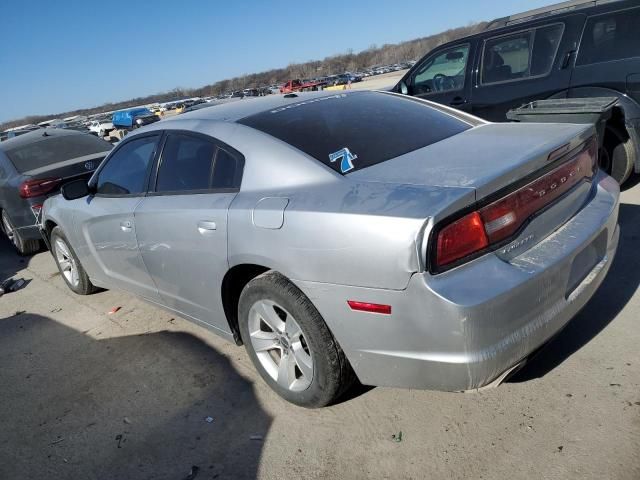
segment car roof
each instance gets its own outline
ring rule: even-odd
[[[289,105],[319,98],[341,95],[350,95],[360,93],[358,92],[346,92],[325,91],[319,92],[298,93],[283,95],[273,95],[218,105],[214,108],[204,108],[200,110],[185,113],[175,120],[171,118],[166,120],[172,121],[187,120],[211,120],[231,122],[236,122],[246,117],[267,111],[285,107]]]
[[[19,148],[23,146],[41,141],[54,137],[78,135],[83,135],[86,133],[75,130],[55,128],[41,128],[12,138],[8,139],[1,143],[0,144],[0,150],[3,151],[13,150],[15,148]]]

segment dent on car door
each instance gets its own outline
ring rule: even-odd
[[[136,227],[133,214],[135,208],[144,196],[147,188],[148,177],[159,138],[158,134],[137,136],[123,143],[108,159],[98,172],[94,180],[96,191],[95,195],[87,199],[84,206],[78,213],[78,221],[88,249],[88,256],[96,265],[89,265],[89,271],[95,270],[98,282],[107,286],[119,288],[154,301],[158,299],[157,289],[145,267],[138,249],[136,237]]]
[[[470,68],[470,60],[473,56],[473,43],[464,43],[448,47],[433,53],[420,62],[411,73],[407,80],[408,94],[464,110],[469,110],[469,100],[470,84],[469,80]]]
[[[163,304],[183,315],[230,333],[224,314],[221,297],[222,280],[228,268],[227,251],[227,211],[238,190],[241,172],[241,155],[227,147],[221,148],[212,138],[185,132],[169,132],[166,137],[155,180],[155,190],[142,200],[135,212],[139,248],[143,259],[158,289]]]

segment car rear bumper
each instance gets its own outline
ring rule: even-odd
[[[19,227],[15,229],[20,233],[20,237],[24,240],[43,240],[38,225],[30,225],[32,226]]]
[[[371,385],[458,391],[477,389],[490,384],[525,359],[564,327],[585,305],[605,278],[618,247],[619,231],[617,224],[619,193],[617,183],[600,173],[594,182],[592,198],[576,215],[558,230],[522,254],[506,262],[492,253],[440,275],[414,274],[405,290],[395,291],[294,281],[316,306],[343,349],[361,382]],[[392,305],[392,315],[385,315],[351,311],[346,300],[351,300]]]

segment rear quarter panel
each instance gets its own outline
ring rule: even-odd
[[[429,212],[446,206],[467,204],[473,201],[474,193],[473,189],[444,189],[436,187],[358,183],[343,179],[335,183],[277,192],[241,192],[235,199],[229,212],[229,261],[231,266],[243,263],[254,263],[275,269],[294,280],[394,289],[402,289],[406,287],[412,274],[423,268],[423,246],[422,237],[429,220]],[[282,226],[278,228],[263,228],[256,225],[254,208],[261,199],[274,196],[288,199]]]

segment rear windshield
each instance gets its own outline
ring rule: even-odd
[[[14,148],[5,150],[5,152],[12,162],[17,171],[21,173],[37,169],[82,156],[103,152],[107,152],[111,149],[112,145],[92,135],[86,134],[79,134],[75,135],[50,136],[29,144],[21,145]]]
[[[271,135],[295,147],[340,173],[344,174],[374,165],[435,143],[469,129],[470,125],[450,115],[412,99],[379,92],[355,92],[315,98],[243,118],[240,123]]]

